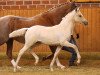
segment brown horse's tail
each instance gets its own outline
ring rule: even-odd
[[[23,36],[26,32],[28,28],[21,28],[23,29],[16,30],[9,34],[9,38],[18,37],[19,36]]]

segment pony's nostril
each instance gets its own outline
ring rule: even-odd
[[[88,25],[88,22],[85,22],[85,25]]]
[[[86,21],[82,22],[85,24],[83,25],[88,25],[88,22]]]

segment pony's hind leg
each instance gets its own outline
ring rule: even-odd
[[[17,66],[20,59],[24,52],[29,49],[29,47],[25,45],[24,46],[21,50],[20,50],[17,58],[16,63],[14,67],[14,72],[16,72]]]
[[[58,46],[54,54],[54,56],[50,64],[50,70],[53,71],[53,65],[57,57],[57,56],[59,53],[61,49],[61,46]]]
[[[67,41],[63,43],[63,46],[71,47],[76,51],[77,55],[77,60],[78,58],[77,63],[79,64],[81,60],[81,58],[80,54],[76,45],[72,44]]]
[[[35,64],[36,66],[39,61],[39,57],[32,51],[31,50],[30,48],[30,53],[34,56],[35,60],[34,66]]]

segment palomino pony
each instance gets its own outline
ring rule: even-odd
[[[35,46],[35,44],[39,42],[39,43],[43,43],[49,45],[56,45],[57,47],[57,48],[54,55],[53,59],[50,65],[50,68],[52,72],[53,70],[53,65],[57,58],[58,60],[58,57],[57,56],[60,51],[63,45],[64,46],[75,48],[73,49],[76,51],[77,55],[77,63],[81,63],[80,62],[81,57],[77,47],[76,45],[69,43],[70,37],[71,39],[71,34],[73,34],[73,31],[75,26],[75,22],[80,22],[84,24],[85,25],[89,24],[88,23],[87,21],[83,16],[79,9],[80,8],[76,8],[76,9],[72,11],[65,16],[60,23],[60,24],[54,26],[48,27],[38,25],[30,27],[31,28],[24,28],[14,31],[11,33],[10,32],[9,38],[11,38],[25,35],[25,43],[24,47],[20,50],[17,58],[16,63],[14,66],[14,72],[16,72],[17,66],[19,61],[21,57],[25,51],[30,49]],[[35,52],[34,54],[36,55]]]
[[[6,16],[0,18],[0,45],[4,44],[5,42],[7,45],[7,52],[6,52],[8,57],[13,61],[12,58],[12,54],[13,40],[15,40],[19,42],[24,43],[25,41],[23,35],[22,37],[18,37],[9,39],[9,33],[10,33],[15,30],[22,28],[25,28],[30,27],[36,25],[52,26],[58,24],[59,24],[62,19],[62,17],[64,17],[67,13],[71,11],[75,8],[76,8],[76,6],[74,2],[68,3],[68,2],[63,4],[57,5],[58,6],[52,8],[45,12],[30,18],[26,18],[17,16],[10,15]]]

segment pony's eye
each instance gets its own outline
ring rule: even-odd
[[[80,14],[79,17],[82,17]]]

